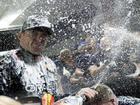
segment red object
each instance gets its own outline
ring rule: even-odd
[[[42,97],[42,105],[54,105],[54,96],[48,93],[45,93]]]

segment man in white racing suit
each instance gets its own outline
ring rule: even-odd
[[[44,91],[49,93],[55,96],[58,99],[63,97],[60,96],[66,96],[62,94],[61,88],[61,84],[60,84],[57,72],[56,67],[52,60],[47,57],[44,53],[46,50],[47,42],[51,39],[49,38],[53,38],[53,32],[51,27],[51,23],[46,19],[48,18],[41,18],[38,16],[31,16],[27,18],[27,19],[24,23],[21,30],[18,34],[17,37],[19,41],[19,45],[20,45],[19,49],[12,50],[0,53],[0,95],[4,95],[9,96],[14,98],[17,97],[19,98],[31,96],[42,97]],[[87,88],[86,89],[82,89],[82,94],[79,95],[85,95],[90,98],[91,98],[95,95],[92,91],[91,89]]]

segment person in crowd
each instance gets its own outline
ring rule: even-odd
[[[24,23],[20,32],[18,33],[17,38],[18,38],[20,47],[17,49],[8,51],[0,57],[0,95],[6,95],[6,96],[22,98],[28,96],[36,96],[41,98],[44,91],[49,93],[56,97],[54,99],[58,99],[62,96],[59,94],[63,94],[61,88],[62,90],[61,84],[59,80],[57,72],[56,67],[53,61],[47,57],[44,53],[46,50],[47,42],[49,42],[51,37],[52,39],[53,37],[53,32],[51,26],[52,26],[50,22],[45,18],[38,16],[33,15],[35,16],[29,16],[25,22]],[[84,94],[88,97],[93,97],[92,93],[90,89],[85,89],[83,94]]]
[[[78,52],[73,52],[69,49],[62,49],[60,52],[60,54],[57,60],[55,60],[55,62],[59,71],[57,72],[59,73],[61,77],[61,81],[63,86],[64,92],[69,93],[69,92],[72,93],[78,90],[83,87],[89,86],[89,83],[91,85],[87,79],[87,77],[89,78],[90,76],[85,77],[84,75],[83,77],[84,72],[87,71],[88,71],[88,67],[94,62],[95,62],[95,60],[94,55],[92,58],[94,59],[89,58],[92,57],[86,54],[82,54],[82,52],[78,54],[76,53]],[[84,85],[87,84],[88,84],[88,85]]]
[[[79,76],[83,78],[81,82],[79,83],[81,83],[81,87],[90,86],[94,85],[95,84],[97,79],[93,73],[96,68],[101,68],[102,66],[102,64],[99,59],[99,55],[100,55],[98,51],[99,51],[98,49],[97,42],[94,36],[90,35],[87,35],[87,36],[84,41],[85,42],[81,42],[83,43],[79,44],[78,50],[77,48],[77,53],[78,53],[75,57],[75,61],[76,67],[80,69],[81,72],[83,72],[83,74]]]
[[[58,74],[61,76],[61,80],[64,93],[74,93],[71,91],[75,91],[79,89],[80,88],[77,88],[74,86],[75,84],[78,85],[78,83],[82,81],[83,77],[82,78],[83,73],[80,69],[76,67],[75,59],[75,55],[76,54],[72,53],[73,52],[69,49],[66,48],[61,50],[59,56],[58,55],[58,59],[55,60],[55,64],[56,64],[58,70]]]
[[[88,104],[86,103],[85,105],[139,105],[140,103],[140,99],[138,98],[133,97],[129,96],[123,96],[125,95],[121,96],[116,96],[116,93],[115,95],[111,88],[106,85],[102,84],[97,84],[99,85],[95,85],[94,89],[97,93],[94,98],[90,101],[89,102]]]
[[[97,84],[92,87],[89,87],[94,91],[93,98],[90,99],[90,100],[86,97],[82,96],[84,97],[81,97],[82,91],[78,92],[75,97],[71,96],[72,97],[65,97],[64,99],[60,100],[53,104],[56,105],[74,105],[72,104],[77,105],[139,105],[140,103],[140,99],[135,97],[127,96],[119,96],[117,97],[114,93],[111,88],[106,85],[102,84]],[[80,94],[80,98],[79,96]]]
[[[118,39],[114,40],[113,37],[109,36],[103,36],[100,41],[100,45],[101,51],[103,56],[102,57],[103,59],[101,60],[103,63],[101,67],[96,67],[98,66],[94,65],[90,67],[92,70],[91,74],[94,76],[98,76],[98,74],[100,74],[99,79],[98,78],[97,82],[102,82],[106,84],[111,87],[117,96],[120,95],[125,95],[137,97],[140,97],[139,94],[139,89],[140,85],[139,76],[140,71],[139,70],[139,57],[137,53],[136,55],[136,49],[134,46],[135,43],[131,41],[125,40],[123,39],[124,42],[115,44],[116,43]],[[133,56],[130,60],[131,55],[132,57],[132,51],[134,55]]]
[[[87,54],[92,54],[96,53],[97,50],[96,47],[97,42],[94,36],[88,34],[84,37],[86,37],[81,43],[80,41],[77,49],[77,52],[81,53],[84,54],[82,53]]]
[[[100,79],[96,77],[99,77],[95,74],[98,74],[94,72],[96,71],[94,70],[98,71],[100,70],[96,70],[97,68],[101,68],[103,65],[102,66],[102,61],[99,59],[103,57],[101,56],[100,52],[100,49],[97,48],[99,47],[97,41],[94,36],[90,35],[86,35],[88,36],[86,37],[84,42],[80,44],[77,50],[77,52],[80,54],[77,54],[76,59],[76,66],[82,70],[83,74],[84,75],[82,75],[85,81],[85,82],[82,83],[85,85],[90,86],[96,83],[96,80]]]
[[[93,89],[99,93],[97,94],[96,95],[93,99],[91,103],[90,101],[90,105],[118,105],[118,100],[116,96],[111,89],[111,87],[110,89],[107,85],[101,84],[97,84],[99,85],[95,85],[94,84]]]
[[[73,53],[69,50],[71,49],[62,49],[60,52],[60,53],[57,60],[55,62],[58,67],[59,67],[58,70],[61,70],[57,72],[61,75],[64,75],[65,72],[65,75],[69,76],[68,77],[75,72],[75,67],[74,54],[71,54]]]
[[[70,86],[77,85],[77,87],[82,87],[89,86],[93,85],[94,81],[92,77],[90,75],[89,67],[92,65],[98,65],[97,62],[96,57],[94,55],[96,48],[95,50],[96,41],[95,43],[95,38],[91,36],[88,35],[86,39],[85,38],[85,42],[80,44],[77,50],[77,51],[72,52],[72,51],[69,50],[71,49],[65,49],[61,50],[59,57],[55,62],[57,64],[58,68],[61,68],[59,74],[62,75],[61,77],[64,77],[64,75],[63,75],[64,73],[69,76],[66,77],[70,77],[69,80],[70,78],[70,82],[72,85]],[[77,88],[75,87],[71,90],[75,90]],[[64,79],[65,81],[68,79]],[[67,90],[69,89],[67,88],[66,88]]]
[[[123,45],[125,43],[126,45],[125,41],[124,43],[120,43],[120,45],[116,45],[115,43],[116,43],[112,36],[108,36],[107,35],[103,36],[100,40],[100,52],[98,57],[100,60],[102,66],[99,66],[99,67],[95,65],[91,66],[90,70],[91,69],[92,69],[91,73],[94,77],[95,76],[99,74],[104,75],[105,73],[105,79],[102,81],[106,80],[107,81],[108,78],[111,78],[115,76],[125,76],[133,74],[136,70],[137,66],[129,59],[129,55],[128,50],[130,50]],[[102,74],[101,72],[107,72]]]

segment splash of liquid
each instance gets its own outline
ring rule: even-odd
[[[0,20],[0,26],[1,30],[3,28],[8,28],[11,23],[19,16],[30,6],[36,1],[34,0],[29,0],[27,1],[23,3],[23,2],[20,4],[17,3],[15,4],[21,8],[16,9],[18,8],[13,7],[13,6],[6,11],[5,12],[1,19]]]
[[[111,46],[111,51],[110,49],[111,56],[108,61],[110,62],[104,66],[106,67],[102,69],[104,70],[101,70],[100,78],[97,80],[95,85],[91,87],[95,89],[105,78],[108,78],[106,77],[107,75],[110,71],[109,66],[114,65],[115,65],[115,59],[117,59],[120,55],[122,53],[126,53],[124,52],[123,51],[123,50],[125,46],[126,45],[129,44],[127,45],[131,44],[132,40],[134,42],[136,41],[136,37],[135,39],[134,34],[131,33],[126,30],[127,29],[121,28],[116,28],[108,27],[106,26],[105,30],[105,34],[107,37],[111,37],[111,44],[110,42]],[[124,44],[125,42],[125,45]]]

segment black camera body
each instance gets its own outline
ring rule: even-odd
[[[76,58],[75,64],[76,62],[76,67],[81,69],[85,71],[89,70],[88,69],[91,65],[95,65],[99,66],[98,62],[95,56],[91,54],[79,54]]]

